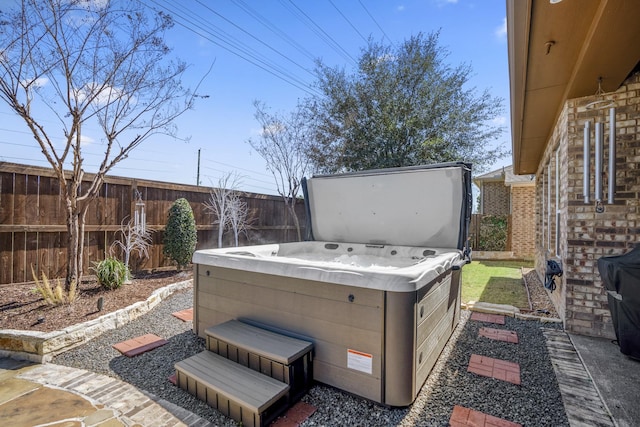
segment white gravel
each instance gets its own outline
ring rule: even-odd
[[[491,325],[468,321],[469,312],[463,310],[461,321],[413,405],[406,408],[388,408],[326,386],[316,385],[301,399],[318,409],[302,426],[447,426],[454,405],[460,405],[528,426],[569,426],[555,376],[546,348],[541,328],[560,328],[560,326],[506,318],[506,325]],[[193,306],[192,290],[187,290],[173,295],[148,313],[119,329],[110,331],[83,345],[54,358],[53,363],[85,369],[118,378],[160,398],[178,405],[220,426],[236,426],[234,422],[169,382],[168,377],[174,373],[174,364],[204,350],[204,341],[193,334],[191,322],[183,322],[170,314]],[[520,363],[521,386],[466,372],[471,353]],[[168,340],[169,344],[133,358],[127,358],[112,348],[112,344],[148,333],[153,333]],[[511,344],[478,337],[478,329],[483,326],[513,330],[517,332],[520,340],[519,344]]]

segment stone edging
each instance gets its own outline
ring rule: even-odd
[[[520,313],[520,310],[516,307],[509,305],[480,302],[471,302],[467,304],[461,304],[462,308],[472,311],[490,314],[496,314],[509,316],[521,320],[529,320],[538,321],[542,323],[563,323],[561,319],[553,317],[546,317]]]
[[[74,325],[62,330],[48,332],[17,330],[0,330],[0,357],[7,357],[31,361],[39,363],[48,362],[56,355],[64,352],[82,344],[100,335],[105,332],[122,326],[145,314],[174,292],[191,287],[194,280],[191,279],[175,283],[156,290],[147,299],[89,321]]]

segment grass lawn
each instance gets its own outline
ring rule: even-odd
[[[465,304],[470,301],[478,301],[501,304],[508,304],[520,308],[529,308],[526,290],[522,281],[521,267],[533,267],[533,263],[525,261],[473,261],[462,268],[462,300]]]

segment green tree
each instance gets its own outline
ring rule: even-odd
[[[132,151],[151,136],[160,133],[175,135],[174,119],[190,108],[195,96],[181,85],[181,77],[187,66],[181,61],[166,61],[171,52],[163,40],[164,32],[174,24],[165,13],[153,13],[137,1],[26,0],[11,3],[0,15],[0,99],[23,121],[60,182],[60,197],[66,213],[68,260],[65,286],[80,282],[83,271],[84,227],[87,210],[99,193],[106,174]],[[90,137],[100,139],[104,152],[96,167],[84,163],[83,149],[89,128],[100,129]],[[89,178],[85,171],[94,173]]]
[[[190,263],[196,247],[197,239],[197,230],[193,212],[191,207],[186,199],[180,198],[175,201],[169,210],[167,224],[164,233],[164,244],[163,253],[175,261],[180,269],[184,268]]]
[[[474,88],[467,87],[472,69],[466,63],[453,68],[444,62],[449,53],[438,44],[439,32],[427,35],[419,34],[396,46],[387,46],[371,41],[361,53],[356,70],[352,74],[340,68],[332,68],[319,61],[317,87],[323,94],[307,100],[306,107],[310,124],[313,128],[312,141],[308,150],[316,169],[325,172],[333,172],[416,165],[452,161],[464,161],[473,163],[476,169],[481,170],[505,154],[503,149],[490,147],[504,129],[491,123],[503,111],[501,99],[491,96],[487,90],[480,93]]]

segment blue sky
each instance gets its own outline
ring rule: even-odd
[[[259,127],[253,116],[253,100],[261,100],[275,111],[287,112],[295,106],[298,100],[307,96],[313,81],[313,58],[320,57],[325,64],[351,69],[365,43],[362,37],[396,44],[420,32],[427,33],[440,30],[440,45],[449,51],[448,63],[453,66],[463,63],[470,64],[473,70],[471,85],[481,91],[485,89],[504,100],[504,115],[495,121],[508,127],[500,141],[510,148],[509,113],[509,90],[504,0],[409,0],[405,1],[363,0],[320,0],[314,1],[258,0],[143,0],[146,5],[167,10],[174,15],[177,24],[167,35],[167,43],[176,50],[174,54],[190,64],[183,83],[193,88],[213,64],[213,68],[202,83],[198,93],[210,95],[177,120],[179,136],[190,138],[188,143],[159,136],[148,140],[111,171],[114,175],[196,185],[198,149],[201,149],[200,178],[202,185],[215,185],[223,174],[234,171],[241,176],[241,189],[258,193],[275,194],[275,185],[263,161],[246,141],[258,137]],[[0,161],[49,166],[24,125],[3,103],[0,107]],[[86,171],[90,172],[99,163],[101,150],[100,135],[90,128],[84,131],[92,142],[84,146]],[[239,56],[224,49],[230,43],[240,43],[254,55],[252,61],[259,57],[269,65],[256,66],[248,61],[246,50]],[[495,162],[494,169],[510,164],[511,158]],[[13,0],[0,0],[1,11]]]

